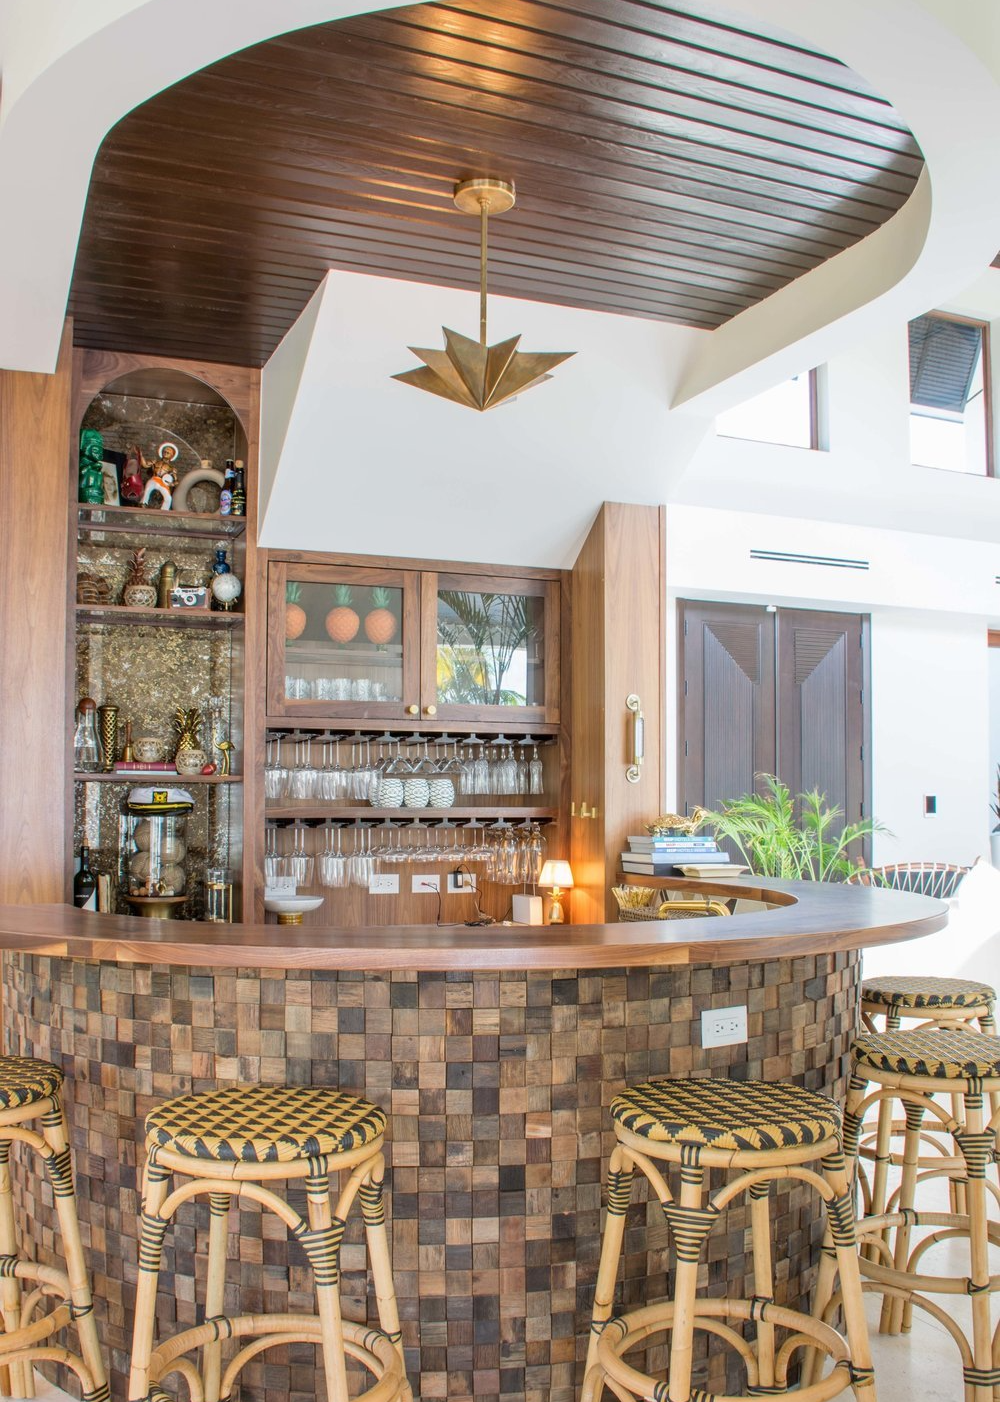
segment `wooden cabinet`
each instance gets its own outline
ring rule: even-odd
[[[322,717],[507,728],[514,731],[559,724],[559,576],[409,568],[408,561],[390,569],[344,559],[294,560],[271,557],[268,570],[267,711],[271,718]]]

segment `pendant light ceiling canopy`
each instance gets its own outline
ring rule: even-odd
[[[456,185],[453,198],[459,211],[480,216],[480,333],[479,342],[443,327],[445,350],[409,347],[424,364],[392,378],[481,412],[494,408],[528,389],[551,378],[549,372],[576,352],[522,352],[518,350],[520,334],[491,347],[487,343],[487,248],[489,215],[506,213],[515,203],[514,184],[489,178],[473,178]]]

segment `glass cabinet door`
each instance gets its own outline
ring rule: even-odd
[[[416,713],[419,684],[418,575],[414,572],[279,562],[269,566],[268,711],[272,715],[335,715],[350,718],[379,717],[388,719]]]
[[[423,678],[421,687],[424,713],[459,720],[497,720],[538,723],[558,720],[558,586],[556,581],[471,575],[426,573],[422,585]]]

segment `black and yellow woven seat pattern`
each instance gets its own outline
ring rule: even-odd
[[[739,1082],[726,1079],[664,1080],[632,1086],[611,1101],[612,1119],[632,1133],[656,1142],[742,1151],[764,1151],[817,1144],[841,1132],[840,1108],[825,1097],[789,1083]]]
[[[251,1163],[283,1162],[347,1152],[375,1141],[386,1129],[385,1112],[366,1100],[328,1088],[303,1087],[229,1088],[176,1098],[154,1109],[145,1120],[148,1144],[203,1159]]]
[[[15,1109],[37,1103],[58,1094],[63,1082],[63,1075],[59,1068],[47,1062],[25,1057],[0,1057],[0,1109]]]
[[[971,1031],[903,1031],[858,1036],[852,1048],[852,1057],[859,1067],[895,1073],[945,1080],[986,1080],[1000,1077],[1000,1039]]]
[[[995,990],[985,983],[951,978],[892,976],[863,982],[862,1001],[891,1009],[937,1010],[960,1009],[993,1003],[996,997]]]

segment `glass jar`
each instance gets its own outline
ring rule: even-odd
[[[122,807],[120,843],[121,891],[136,913],[156,918],[169,918],[186,899],[187,878],[184,864],[187,856],[186,818],[193,808],[193,800],[187,790],[171,788],[137,788],[130,791]]]

